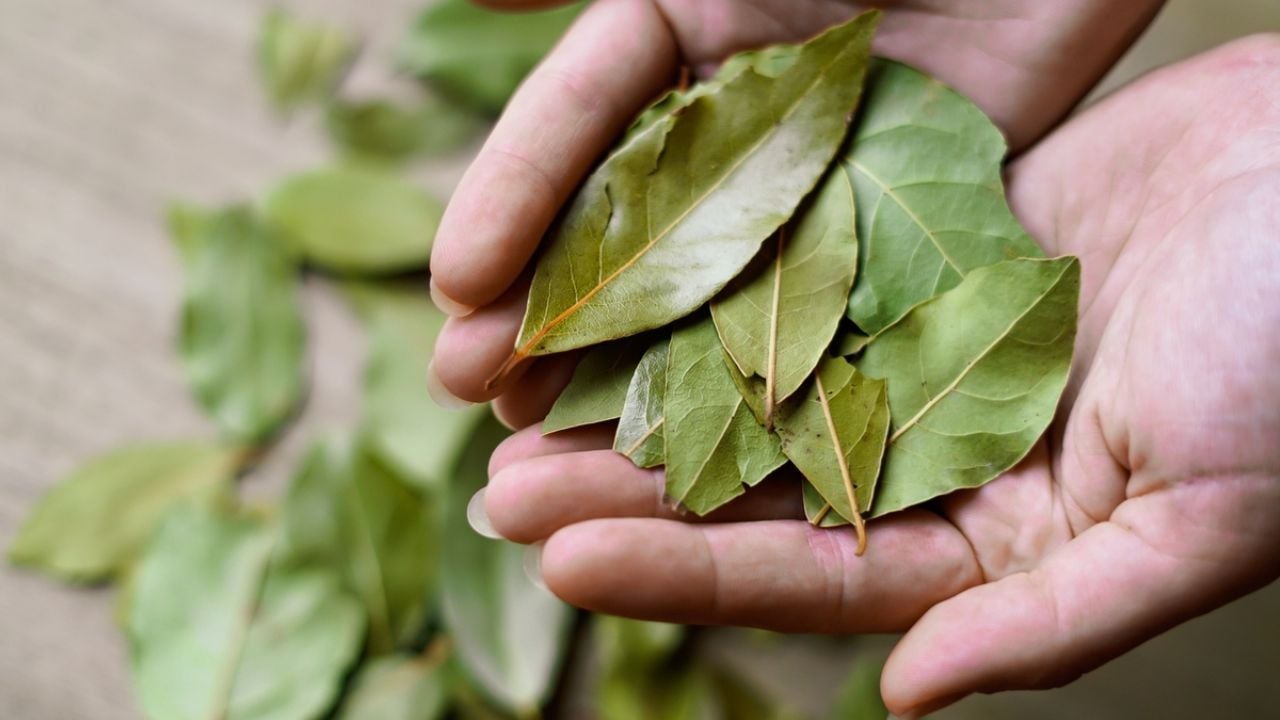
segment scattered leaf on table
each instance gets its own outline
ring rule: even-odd
[[[904,65],[877,59],[868,74],[866,96],[850,140],[840,156],[840,164],[854,182],[860,245],[859,279],[850,298],[848,315],[864,332],[874,336],[904,315],[911,307],[956,285],[972,269],[1015,257],[1039,257],[1043,254],[1014,218],[1007,205],[1001,176],[1006,144],[1000,132],[975,104],[936,80]]]
[[[629,385],[648,343],[644,338],[626,338],[621,340],[594,347],[586,353],[575,370],[570,382],[557,399],[543,423],[542,429],[545,434],[620,418],[622,413]]]
[[[521,81],[554,45],[581,10],[583,3],[573,3],[563,7],[539,12],[498,12],[484,9],[466,0],[443,0],[430,4],[416,20],[399,52],[400,63],[409,71],[435,84],[453,96],[487,112],[495,113],[501,109]]]
[[[980,486],[1016,464],[1028,453],[1052,420],[1070,368],[1076,324],[1080,274],[1079,262],[1073,256],[1053,259],[1017,259],[973,270],[957,287],[921,305],[871,343],[856,366],[868,376],[887,379],[892,422],[889,445],[871,514],[877,517],[955,490]]]
[[[23,524],[8,553],[11,561],[72,581],[98,581],[118,574],[133,562],[165,513],[178,503],[212,497],[225,497],[231,487],[242,452],[212,442],[176,441],[141,444],[118,449],[94,459],[74,471],[41,499]]]
[[[398,104],[388,100],[348,101],[334,101],[326,110],[326,128],[331,141],[348,157],[392,161],[402,161],[418,155],[429,156],[441,155],[457,149],[477,136],[484,123],[481,117],[458,106],[433,97],[429,97],[415,104]]]
[[[676,113],[667,114],[608,158],[587,180],[549,235],[532,282],[528,307],[509,367],[523,358],[593,345],[668,324],[692,312],[713,296],[746,266],[765,239],[787,220],[822,175],[841,140],[858,98],[878,13],[866,13],[803,44],[793,63],[773,79],[748,68]]]
[[[755,485],[785,462],[777,437],[763,428],[757,421],[733,382],[714,325],[708,315],[700,320],[676,329],[670,340],[665,398],[664,402],[667,492],[670,497],[701,516],[743,494],[745,485]]]
[[[438,505],[403,482],[397,475],[382,466],[366,449],[337,437],[313,446],[289,486],[280,515],[282,530],[281,551],[292,558],[308,560],[338,570],[346,586],[362,600],[368,617],[368,647],[372,654],[385,654],[415,638],[426,619],[427,597],[434,582],[439,552]]]
[[[341,28],[298,20],[282,9],[274,8],[263,17],[258,44],[258,69],[261,80],[270,99],[279,110],[288,111],[307,102],[323,100],[333,93],[355,56],[357,45]]]
[[[626,456],[639,467],[648,468],[664,464],[666,456],[664,434],[665,414],[664,407],[667,374],[669,341],[663,338],[647,348],[635,370],[629,383],[614,442],[614,450]]]
[[[144,711],[153,720],[188,720],[198,718],[301,720],[323,716],[335,701],[345,673],[358,654],[364,628],[360,604],[342,589],[334,572],[322,566],[294,566],[273,562],[272,530],[251,519],[227,516],[194,507],[181,507],[170,514],[150,544],[138,568],[129,625],[135,683]]]
[[[198,401],[228,436],[244,440],[260,440],[277,429],[294,411],[301,399],[304,381],[303,359],[306,331],[300,308],[298,274],[292,258],[280,247],[279,239],[245,208],[234,207],[214,213],[199,222],[175,225],[182,233],[176,239],[187,270],[180,334],[179,349],[189,382]]]
[[[364,375],[364,404],[362,430],[375,453],[420,488],[439,488],[449,481],[456,454],[471,433],[475,416],[486,411],[478,406],[461,412],[442,409],[430,398],[426,388],[424,373],[433,351],[436,337],[447,316],[432,306],[425,288],[421,283],[392,284],[384,281],[380,283],[345,283],[344,290],[368,328],[371,337],[370,352]]]
[[[444,622],[468,675],[496,702],[513,713],[533,715],[549,695],[565,654],[572,617],[571,609],[529,579],[524,569],[525,547],[480,536],[466,522],[466,507],[471,496],[486,484],[488,459],[499,442],[509,434],[494,418],[485,415],[476,426],[471,440],[462,450],[450,485],[440,586]]]
[[[447,684],[442,665],[430,658],[398,655],[376,659],[362,666],[357,674],[337,716],[337,720],[433,720],[444,717],[448,702]]]
[[[269,221],[306,261],[334,272],[360,274],[385,274],[425,268],[429,260],[432,243],[443,209],[441,203],[424,192],[409,179],[387,167],[371,164],[348,164],[303,173],[286,179],[269,193],[264,203],[264,213]]]
[[[854,523],[858,530],[860,550],[866,545],[862,517],[871,507],[885,449],[890,417],[885,381],[865,377],[843,358],[825,358],[818,367],[806,392],[781,406],[777,426],[784,453],[839,516]]]
[[[763,423],[771,428],[775,406],[796,391],[815,368],[828,346],[845,311],[857,264],[857,241],[854,234],[854,197],[848,176],[838,170],[827,174],[809,203],[802,206],[797,216],[766,243],[756,272],[745,274],[711,304],[711,312],[724,347],[742,375],[762,378],[765,382]]]

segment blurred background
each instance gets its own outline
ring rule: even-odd
[[[0,543],[7,547],[36,501],[54,482],[91,456],[138,438],[208,435],[211,425],[192,403],[174,350],[174,323],[182,293],[182,272],[161,220],[166,203],[175,196],[210,205],[255,195],[283,175],[323,164],[332,155],[317,117],[300,115],[284,122],[263,99],[253,59],[266,0],[111,0],[0,0],[0,386]],[[1280,587],[1273,586],[1175,630],[1062,690],[972,698],[941,714],[939,718],[1127,718],[1280,717]],[[143,716],[131,687],[126,644],[113,622],[109,592],[68,588],[4,565],[0,578],[0,715],[27,720],[119,720]],[[304,291],[310,338],[311,388],[305,411],[247,491],[267,493],[280,484],[316,429],[350,424],[358,411],[365,341],[359,324],[335,295],[307,282]],[[770,691],[791,697],[798,713],[816,712],[824,691],[842,682],[851,652],[889,647],[891,639],[820,640],[721,633],[706,639],[707,649]],[[1254,31],[1280,30],[1280,4],[1272,0],[1172,0],[1145,36],[1094,94],[1108,92],[1146,70]],[[305,17],[335,23],[365,40],[364,51],[343,87],[350,96],[398,96],[408,91],[388,60],[424,0],[299,0],[280,4]],[[414,179],[443,199],[466,164],[466,148],[413,170]]]

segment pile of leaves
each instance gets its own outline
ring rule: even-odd
[[[498,16],[457,0],[446,0],[425,9],[401,51],[401,66],[425,81],[415,102],[343,98],[339,86],[359,46],[345,31],[273,12],[264,19],[258,65],[267,94],[282,115],[313,110],[320,115],[339,158],[334,164],[284,179],[256,203],[209,209],[175,203],[167,220],[186,275],[177,346],[194,398],[220,430],[217,438],[144,441],[109,452],[76,469],[38,503],[9,550],[11,561],[75,584],[117,584],[117,618],[128,638],[135,684],[142,709],[155,720],[352,718],[362,720],[536,717],[553,701],[552,714],[563,714],[566,656],[571,646],[592,665],[587,701],[602,718],[780,717],[778,707],[690,652],[694,634],[683,627],[576,614],[527,577],[521,547],[479,537],[465,523],[466,502],[485,483],[488,455],[507,433],[484,407],[445,413],[428,399],[422,377],[444,316],[427,299],[425,269],[442,205],[408,179],[414,162],[456,150],[474,138],[577,12],[577,6],[533,16]],[[339,292],[366,328],[369,342],[359,426],[315,439],[280,498],[264,503],[243,500],[240,480],[252,477],[306,399],[307,329],[299,292],[305,282]],[[839,700],[837,714],[878,702],[873,665],[862,665]]]
[[[1047,259],[1008,210],[1000,175],[1006,146],[999,131],[972,102],[911,67],[869,56],[879,14],[869,11],[802,44],[777,46],[734,56],[707,82],[668,94],[645,112],[581,188],[544,243],[516,347],[502,373],[528,357],[590,348],[543,426],[546,433],[617,418],[616,449],[642,467],[665,465],[668,496],[700,515],[717,509],[789,462],[803,475],[804,504],[811,523],[825,525],[854,524],[865,548],[864,518],[884,515],[989,481],[1021,460],[1049,425],[1068,376],[1076,323],[1080,264],[1072,257]]]

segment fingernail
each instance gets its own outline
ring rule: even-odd
[[[429,282],[429,290],[431,299],[437,308],[452,317],[464,317],[475,311],[475,307],[460,303],[447,296],[444,292],[439,289],[433,276]]]
[[[523,568],[526,575],[531,582],[536,586],[544,590],[548,589],[542,576],[541,567],[541,558],[543,547],[545,543],[541,541],[530,545],[525,548],[523,560]]]
[[[485,499],[486,489],[482,488],[474,494],[468,503],[466,512],[468,523],[475,532],[484,537],[497,540],[505,539],[494,528],[487,514],[485,507]]]
[[[449,410],[461,410],[476,404],[457,397],[445,387],[438,375],[434,370],[433,361],[428,363],[426,374],[426,385],[429,396],[440,407]]]

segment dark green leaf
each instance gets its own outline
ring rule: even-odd
[[[308,262],[335,272],[361,274],[383,274],[423,268],[427,265],[433,240],[442,212],[442,206],[405,177],[386,167],[368,164],[350,164],[308,172],[286,179],[267,196],[264,207],[266,217]]]
[[[1075,257],[1051,259],[1018,259],[973,270],[955,289],[919,306],[868,346],[857,366],[870,377],[887,378],[892,422],[889,447],[871,515],[876,516],[899,510],[955,490],[980,486],[1016,464],[1028,453],[1050,423],[1067,380],[1075,333],[1080,271]]]
[[[258,42],[258,68],[261,80],[271,101],[279,110],[286,111],[310,101],[323,100],[333,92],[355,56],[356,42],[339,28],[297,20],[282,9],[271,9],[264,17]]]
[[[436,84],[454,96],[486,111],[495,113],[502,109],[511,94],[528,73],[552,47],[581,10],[581,2],[543,12],[497,12],[484,9],[466,0],[442,0],[430,4],[414,24],[399,53],[402,65],[411,72]]]
[[[658,120],[610,156],[587,180],[550,236],[535,270],[528,308],[512,360],[584,347],[665,325],[692,312],[719,291],[745,267],[767,237],[785,222],[820,178],[845,133],[848,118],[856,106],[878,13],[866,13],[803,44],[792,64],[774,79],[749,68],[689,105]]]
[[[638,467],[647,468],[664,464],[666,455],[664,433],[665,416],[664,403],[666,392],[669,340],[663,339],[649,347],[644,353],[630,381],[618,427],[615,435],[614,450],[630,458]]]
[[[294,566],[273,562],[273,531],[253,520],[226,516],[193,507],[182,507],[170,514],[149,546],[138,569],[129,625],[135,681],[143,709],[154,720],[188,720],[195,718],[302,720],[322,716],[336,699],[343,676],[359,651],[364,619],[358,602],[342,590],[336,575],[325,567]]]
[[[178,503],[226,494],[230,489],[242,452],[207,441],[150,442],[119,449],[94,459],[72,473],[41,499],[24,523],[9,551],[10,560],[73,581],[96,581],[115,575],[132,563],[166,512]]]
[[[384,654],[413,639],[422,627],[439,554],[438,506],[403,482],[361,447],[337,438],[313,446],[290,485],[281,514],[282,536],[281,551],[291,558],[308,560],[338,570],[347,586],[362,600],[369,619],[368,647],[373,654]]]
[[[880,690],[880,679],[884,663],[883,658],[869,657],[870,653],[859,653],[855,661],[851,674],[839,691],[833,707],[828,716],[829,720],[883,720],[890,715],[882,700]]]
[[[447,687],[442,666],[428,658],[405,656],[393,656],[375,660],[361,667],[337,716],[337,720],[435,720],[444,716],[447,706]]]
[[[196,397],[229,437],[256,441],[272,433],[293,413],[301,398],[304,383],[302,362],[305,349],[305,330],[298,298],[298,275],[292,259],[282,251],[278,239],[245,208],[229,208],[194,222],[173,223],[187,274],[179,347],[185,370]]]
[[[546,433],[617,419],[622,413],[629,385],[648,342],[640,338],[629,338],[594,347],[586,354],[578,365],[569,384],[557,399],[543,424],[542,431]]]
[[[850,298],[849,316],[865,332],[874,336],[903,316],[913,306],[956,285],[972,269],[1015,257],[1039,257],[1043,254],[1009,211],[1000,177],[1006,145],[998,129],[972,102],[930,77],[901,64],[878,59],[868,75],[866,97],[852,136],[840,159],[855,188],[860,246],[859,280]]]
[[[596,654],[597,680],[593,698],[596,712],[602,720],[659,720],[703,717],[696,711],[712,704],[698,690],[690,687],[690,677],[694,672],[686,661],[677,661],[673,656],[685,636],[685,628],[678,625],[638,621],[595,614],[591,619],[591,636]]]
[[[757,272],[744,275],[711,304],[711,312],[724,347],[743,376],[763,378],[765,382],[763,422],[771,427],[775,406],[796,391],[816,367],[845,312],[857,262],[857,241],[854,234],[855,212],[853,192],[847,175],[837,169],[827,174],[810,202],[767,243]]]
[[[715,328],[709,315],[700,320],[675,330],[670,341],[665,399],[665,426],[667,494],[697,514],[705,514],[742,494],[746,485],[755,485],[785,462],[777,437],[767,431],[757,422],[731,378]]]
[[[847,358],[858,354],[863,351],[871,339],[870,337],[854,331],[847,331],[837,335],[836,342],[836,354]]]
[[[478,135],[484,121],[480,117],[453,104],[434,98],[428,98],[414,105],[403,105],[383,100],[374,100],[357,102],[337,101],[330,104],[326,112],[326,127],[333,143],[348,157],[395,161],[402,161],[416,155],[441,155],[457,149]]]
[[[442,607],[445,623],[464,667],[492,699],[513,712],[531,714],[541,705],[550,691],[564,655],[572,617],[571,610],[543,588],[532,583],[524,571],[525,547],[478,536],[466,522],[466,507],[471,496],[486,484],[488,457],[508,432],[489,415],[476,425],[475,434],[463,450],[452,480],[446,523],[441,582]]]

